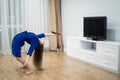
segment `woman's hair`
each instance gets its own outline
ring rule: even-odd
[[[35,49],[35,51],[33,55],[33,63],[36,68],[37,69],[41,69],[42,65],[42,61],[43,53],[43,45],[38,45]]]

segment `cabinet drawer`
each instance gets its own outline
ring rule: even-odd
[[[95,56],[91,55],[84,53],[86,54],[81,54],[80,57],[80,59],[91,63],[95,63],[96,59]]]
[[[99,53],[109,55],[108,57],[111,56],[117,57],[118,55],[118,48],[116,46],[112,46],[100,44],[98,44],[97,47],[97,53],[101,54]]]
[[[110,53],[105,53],[101,52],[103,53],[98,53],[98,56],[105,58],[110,59],[117,61],[118,60],[118,56],[112,55],[108,54]]]
[[[97,58],[97,62],[99,62],[97,64],[106,68],[113,69],[113,70],[117,70],[118,68],[118,62],[116,61],[110,60],[100,57],[101,58]]]

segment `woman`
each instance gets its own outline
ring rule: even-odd
[[[54,32],[50,33],[42,33],[37,35],[31,32],[23,31],[25,32],[22,32],[14,36],[12,43],[12,53],[16,58],[19,62],[23,64],[23,68],[25,68],[25,74],[29,74],[33,73],[33,72],[28,64],[29,60],[32,55],[33,51],[34,51],[33,58],[33,62],[35,66],[37,69],[41,69],[42,61],[43,49],[43,45],[44,43],[42,39],[40,39],[48,36],[51,36],[58,33]],[[21,56],[21,48],[24,44],[26,41],[29,45],[30,43],[30,47],[27,53],[27,56],[25,61]]]

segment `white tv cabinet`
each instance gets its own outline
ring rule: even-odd
[[[99,41],[89,40],[85,38],[73,37],[68,37],[67,40],[67,47],[66,52],[67,50],[67,55],[78,59],[81,60],[85,61],[91,64],[93,64],[100,67],[105,69],[116,73],[120,73],[120,42],[110,41]]]

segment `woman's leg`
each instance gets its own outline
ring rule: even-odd
[[[24,65],[25,60],[20,57],[21,58],[17,57],[16,58],[20,63]]]
[[[33,72],[28,64],[26,65],[28,66],[22,68],[25,68],[25,74],[28,74],[26,75],[33,73]],[[24,59],[20,58],[16,58],[18,61],[24,65],[25,61]]]

